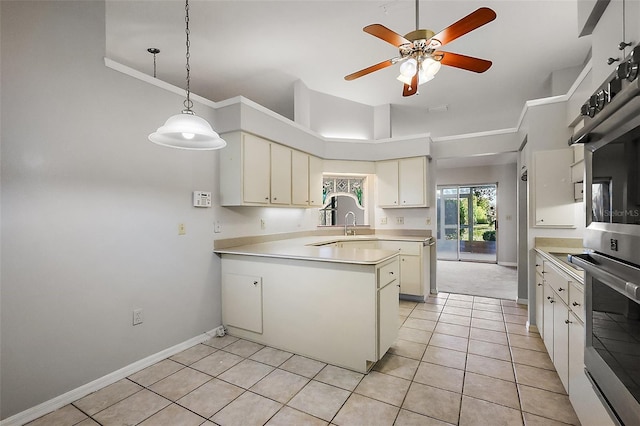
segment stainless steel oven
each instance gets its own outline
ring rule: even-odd
[[[588,375],[601,398],[608,408],[612,417],[619,425],[640,425],[640,268],[594,252],[594,253],[570,256],[570,261],[586,271],[585,290],[586,299],[585,338],[585,365]]]
[[[585,286],[586,310],[585,367],[595,389],[606,403],[615,421],[624,425],[640,425],[640,161],[640,46],[636,46],[605,82],[583,105],[581,112],[585,117],[585,125],[570,139],[569,143],[585,143],[585,182],[586,226],[583,244],[590,253],[571,257],[570,261],[585,269]]]

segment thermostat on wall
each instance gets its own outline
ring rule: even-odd
[[[212,203],[211,192],[194,191],[193,194],[193,206],[196,207],[211,207]]]

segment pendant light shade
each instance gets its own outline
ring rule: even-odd
[[[190,55],[189,0],[185,0],[186,48],[186,98],[184,102],[185,109],[180,114],[174,115],[168,118],[163,126],[159,127],[156,132],[149,135],[148,139],[152,142],[159,145],[174,148],[190,150],[213,150],[223,148],[228,144],[214,131],[209,123],[204,119],[196,116],[192,109],[193,103],[190,98]]]
[[[191,150],[213,150],[223,148],[228,144],[215,132],[206,120],[191,113],[183,111],[181,114],[174,115],[168,118],[164,125],[157,129],[157,131],[149,135],[149,140],[156,144],[168,147]]]

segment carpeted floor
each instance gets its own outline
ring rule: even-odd
[[[437,260],[437,286],[439,291],[444,292],[481,296],[513,300],[517,300],[517,269],[513,267],[502,266],[491,263],[485,263]]]

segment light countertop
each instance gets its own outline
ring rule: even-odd
[[[392,236],[360,235],[362,236],[314,236],[279,240],[267,242],[215,249],[214,252],[222,255],[226,254],[267,257],[342,263],[374,265],[385,261],[398,255],[397,251],[384,250],[371,248],[343,248],[328,246],[322,246],[337,242],[354,241],[403,241],[427,243],[430,237]]]
[[[581,284],[584,284],[584,271],[580,269],[575,269],[566,262],[566,258],[562,261],[558,259],[558,254],[579,254],[584,252],[583,248],[560,246],[537,246],[534,250],[538,253],[546,260],[550,262],[555,266]]]

